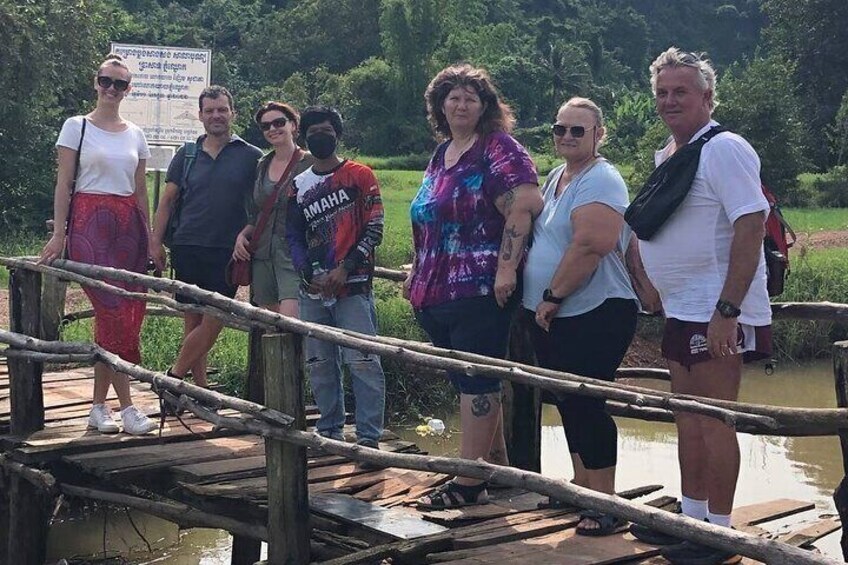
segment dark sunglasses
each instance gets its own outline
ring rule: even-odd
[[[558,137],[561,137],[565,135],[567,131],[570,131],[572,138],[582,138],[586,132],[586,128],[583,126],[567,126],[559,124],[553,124],[551,127],[553,134]],[[594,125],[593,127],[590,129],[594,129]]]
[[[280,117],[270,121],[261,121],[259,124],[260,129],[263,131],[271,131],[272,126],[277,129],[282,128],[286,126],[289,120],[285,117]]]
[[[126,91],[129,86],[129,81],[120,79],[113,79],[107,76],[101,76],[103,75],[97,77],[97,84],[102,88],[107,89],[113,86],[116,90],[121,92]]]

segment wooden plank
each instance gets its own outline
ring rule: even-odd
[[[52,435],[51,437],[36,439],[36,445],[26,445],[18,448],[10,454],[14,459],[26,464],[53,461],[69,455],[87,452],[108,450],[132,446],[151,445],[164,441],[168,443],[188,441],[218,437],[241,435],[240,433],[230,430],[213,430],[213,425],[197,418],[182,418],[189,429],[187,429],[174,418],[166,420],[161,440],[156,432],[142,436],[132,436],[125,434],[104,435],[87,429],[84,422],[75,427],[72,432],[66,431],[60,436]],[[50,429],[40,433],[51,433]]]
[[[499,529],[487,531],[486,533],[474,535],[456,539],[453,546],[457,549],[472,548],[524,539],[548,534],[560,530],[576,526],[579,522],[579,512],[575,509],[572,513],[515,526],[510,526]],[[673,497],[663,496],[645,503],[652,507],[670,510],[676,509],[677,500]]]
[[[659,549],[637,541],[628,532],[599,538],[577,535],[573,528],[562,531],[531,539],[466,550],[442,553],[428,556],[427,563],[445,563],[466,565],[497,562],[561,564],[578,565],[604,565],[648,557],[659,554]]]
[[[393,509],[388,509],[341,494],[327,493],[310,496],[310,509],[318,514],[352,524],[399,539],[412,539],[445,532],[447,528],[428,522],[413,514]]]
[[[262,476],[265,472],[266,462],[264,455],[247,457],[243,455],[236,459],[181,465],[172,467],[170,471],[176,480],[197,483],[213,481],[217,479],[224,480],[232,480]],[[340,464],[350,461],[345,457],[336,455],[322,455],[320,451],[308,449],[308,465],[309,469]],[[406,451],[415,445],[410,442],[400,441],[380,442],[380,450],[389,452]]]
[[[117,481],[130,481],[135,477],[160,471],[180,463],[196,463],[255,455],[264,452],[263,442],[257,436],[239,436],[189,442],[177,449],[167,444],[125,448],[107,452],[99,452],[67,457],[63,460],[80,468],[91,474]]]
[[[392,498],[406,493],[414,486],[420,485],[423,482],[428,482],[441,474],[419,471],[407,471],[394,478],[379,483],[360,491],[354,495],[357,499],[370,502],[376,502],[381,499]]]
[[[816,504],[810,502],[787,499],[778,499],[776,500],[753,504],[733,509],[732,519],[733,525],[755,525],[764,523],[809,510],[814,509]]]
[[[644,559],[657,555],[659,550],[651,551],[649,546],[638,541],[629,534],[620,534],[604,537],[602,543],[594,542],[599,547],[592,547],[591,538],[577,535],[573,529],[545,536],[504,543],[491,542],[480,548],[440,553],[429,558],[427,562],[470,565],[493,559],[495,554],[500,559],[517,559],[542,563],[581,563],[604,564],[636,559]],[[773,501],[745,506],[734,510],[734,525],[742,530],[755,535],[761,535],[767,533],[755,525],[809,509],[811,504],[800,501],[780,499]],[[628,548],[622,545],[624,541],[635,547]],[[562,560],[562,556],[568,556],[568,560]],[[462,545],[458,539],[455,544]]]
[[[778,536],[776,540],[798,547],[810,547],[814,542],[831,533],[840,529],[842,525],[840,520],[833,519],[826,519],[817,521],[802,528]]]

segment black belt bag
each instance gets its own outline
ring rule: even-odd
[[[625,212],[624,218],[640,240],[649,240],[657,233],[676,210],[688,194],[698,168],[701,151],[705,143],[727,129],[716,125],[696,140],[677,150],[673,155],[654,170]]]

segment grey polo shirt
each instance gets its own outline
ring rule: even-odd
[[[262,156],[261,150],[233,134],[230,141],[214,159],[201,148],[205,135],[197,139],[197,157],[189,173],[185,187],[181,186],[183,174],[184,146],[179,149],[170,164],[165,181],[175,183],[183,192],[182,206],[173,241],[174,245],[184,245],[232,249],[237,235],[247,222],[244,201],[251,192],[255,182],[258,159]]]

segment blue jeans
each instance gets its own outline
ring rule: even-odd
[[[383,430],[385,399],[385,378],[379,357],[375,354],[367,353],[314,338],[308,337],[305,345],[307,370],[314,398],[321,414],[316,427],[321,435],[337,438],[342,434],[345,421],[345,407],[341,365],[345,364],[351,377],[356,404],[355,416],[357,441],[378,442]],[[312,299],[301,293],[299,301],[301,318],[305,321],[312,322],[369,335],[376,335],[376,313],[373,297],[370,293],[339,298],[333,306],[325,307],[320,299]]]

